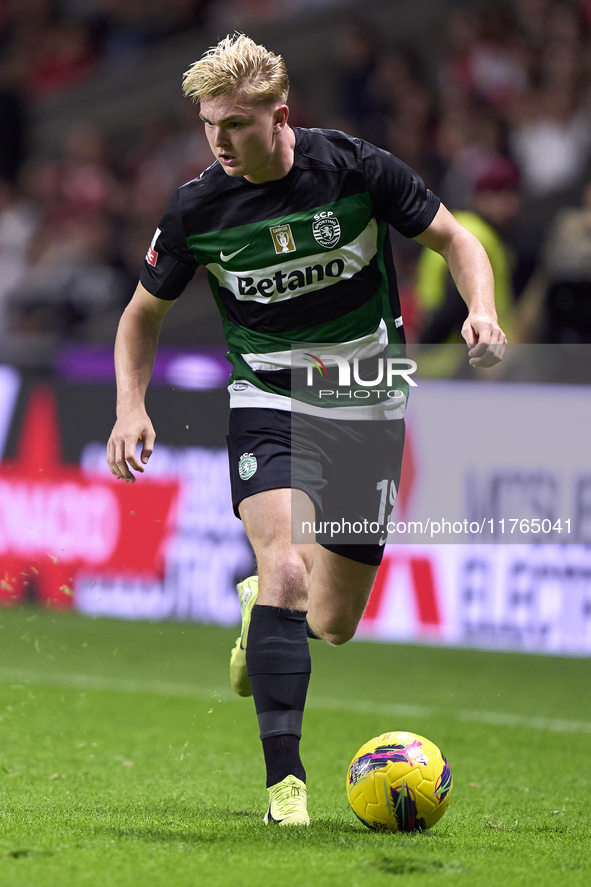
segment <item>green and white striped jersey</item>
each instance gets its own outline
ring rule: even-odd
[[[144,263],[140,282],[151,294],[170,301],[179,297],[199,264],[207,268],[211,289],[219,308],[233,369],[229,387],[232,407],[267,407],[316,413],[316,395],[308,386],[314,366],[334,395],[325,395],[322,406],[335,418],[398,418],[403,413],[406,397],[386,398],[362,381],[363,399],[332,390],[328,385],[342,383],[345,361],[353,370],[353,388],[366,367],[375,376],[375,360],[404,356],[404,341],[400,306],[388,235],[388,224],[410,238],[427,229],[440,204],[414,171],[387,152],[337,131],[297,129],[293,168],[281,180],[260,184],[228,176],[217,162],[192,181],[178,189],[155,234]],[[405,394],[404,383],[397,386]]]

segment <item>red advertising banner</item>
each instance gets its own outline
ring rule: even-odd
[[[0,462],[0,600],[18,601],[34,595],[40,602],[61,606],[71,606],[77,573],[90,567],[97,576],[123,575],[157,578],[163,573],[163,546],[169,534],[174,531],[179,485],[176,481],[148,480],[141,484],[126,484],[105,478],[89,478],[79,467],[63,463],[54,394],[48,386],[39,385],[30,395],[21,429],[16,458]]]

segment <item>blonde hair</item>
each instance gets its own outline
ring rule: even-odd
[[[237,33],[226,37],[208,51],[185,72],[183,79],[183,93],[197,103],[202,100],[235,94],[240,91],[249,101],[256,103],[277,100],[284,104],[288,99],[289,81],[284,61],[282,57],[271,52],[245,35]]]

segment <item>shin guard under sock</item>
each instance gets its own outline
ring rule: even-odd
[[[256,604],[252,611],[246,655],[248,672],[256,708],[267,769],[267,787],[292,774],[305,781],[305,772],[299,756],[302,720],[311,667],[306,631],[305,612]]]

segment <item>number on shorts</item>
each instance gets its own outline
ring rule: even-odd
[[[378,516],[378,524],[382,525],[385,521],[386,507],[389,501],[390,506],[393,506],[395,502],[397,493],[394,481],[390,481],[386,478],[376,484],[376,488],[380,493],[380,502]]]

